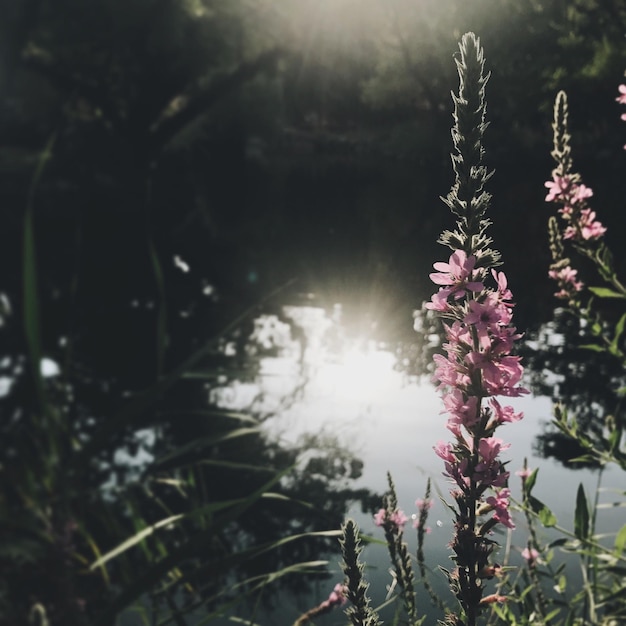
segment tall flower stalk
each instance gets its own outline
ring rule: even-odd
[[[454,535],[451,544],[455,568],[447,573],[450,585],[460,604],[461,614],[448,617],[448,621],[459,626],[475,626],[483,605],[507,599],[496,594],[485,595],[486,582],[498,569],[490,560],[497,544],[490,537],[495,526],[514,527],[509,511],[508,471],[499,455],[510,446],[494,434],[503,423],[518,421],[523,415],[500,403],[495,396],[517,396],[526,392],[519,384],[523,373],[519,358],[511,354],[515,340],[521,337],[512,324],[512,297],[505,274],[494,269],[500,262],[500,253],[490,247],[493,240],[486,233],[490,220],[485,217],[492,196],[483,188],[491,175],[483,163],[484,151],[482,140],[487,127],[485,89],[489,76],[484,74],[484,58],[479,39],[472,33],[466,33],[461,40],[456,61],[460,82],[458,95],[453,94],[455,124],[452,130],[454,149],[452,156],[455,181],[449,194],[443,200],[457,218],[456,230],[442,233],[439,241],[453,250],[448,262],[435,263],[431,279],[440,287],[426,306],[445,319],[444,328],[447,341],[444,345],[445,355],[435,355],[436,369],[433,380],[438,383],[453,440],[436,444],[435,451],[444,462],[446,476],[453,482]]]

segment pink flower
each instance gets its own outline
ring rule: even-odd
[[[532,474],[533,470],[529,468],[526,467],[516,471],[515,474],[516,475],[520,477],[521,477],[523,482]]]
[[[513,529],[515,526],[509,512],[509,506],[510,490],[507,488],[503,488],[498,491],[495,496],[491,496],[486,499],[486,502],[493,508],[494,512],[493,518],[507,527]]]
[[[540,555],[538,551],[533,548],[526,547],[522,552],[521,555],[527,562],[530,567],[534,566],[538,560]]]
[[[331,592],[327,600],[321,603],[320,608],[328,609],[332,608],[336,606],[341,606],[345,604],[347,600],[347,589],[345,585],[338,583]]]
[[[511,292],[508,288],[508,283],[507,278],[504,272],[499,272],[492,268],[492,275],[497,284],[498,292],[500,300],[506,301],[511,300],[513,296]]]
[[[498,425],[509,422],[517,422],[523,418],[523,413],[521,412],[515,413],[513,406],[504,406],[503,408],[495,398],[491,398],[490,403],[494,411],[495,418]]]
[[[432,295],[431,302],[425,304],[425,308],[431,310],[443,312],[447,311],[451,308],[448,302],[448,297],[453,293],[453,289],[449,288],[440,288],[436,293]]]
[[[617,102],[621,104],[626,104],[626,85],[622,84],[618,86],[619,94],[617,98],[616,99]]]
[[[520,357],[512,356],[505,356],[497,357],[493,354],[473,351],[466,356],[466,361],[475,367],[481,370],[483,387],[487,395],[495,395],[518,396],[528,392],[526,389],[516,386],[520,381],[523,374],[523,368],[520,363]]]
[[[434,505],[434,501],[431,499],[423,500],[425,499],[418,498],[415,503],[415,504],[419,511],[423,511],[430,510]]]
[[[495,325],[501,320],[500,313],[496,307],[497,303],[488,299],[483,302],[479,302],[476,300],[470,300],[468,307],[468,311],[463,320],[465,324],[474,326],[479,333],[486,330]]]
[[[577,271],[569,266],[556,270],[550,270],[548,274],[550,278],[557,280],[561,289],[554,295],[559,298],[563,298],[567,299],[571,297],[573,292],[580,291],[584,285],[581,281],[576,280]]]
[[[399,529],[403,527],[409,519],[404,512],[400,510],[397,510],[392,513],[390,517],[391,522]]]
[[[470,427],[474,426],[477,422],[479,417],[478,408],[478,398],[473,396],[465,397],[463,393],[458,388],[454,388],[442,398],[447,411],[452,416],[450,421],[454,424]]]
[[[383,527],[386,521],[387,521],[398,529],[401,529],[405,525],[408,520],[408,518],[404,512],[400,510],[393,511],[387,518],[386,509],[382,508],[374,515],[374,522],[376,526]]]
[[[595,220],[596,215],[595,211],[587,208],[581,210],[576,226],[568,226],[563,235],[563,239],[580,239],[587,240],[600,238],[606,232],[606,228],[600,222]]]
[[[487,437],[489,438],[484,438],[479,441],[478,451],[483,463],[488,464],[488,465],[494,462],[501,451],[507,450],[510,446],[510,444],[505,444],[502,439],[494,437]],[[479,463],[477,467],[481,464]]]
[[[579,225],[580,224],[582,238],[586,240],[593,239],[597,239],[603,235],[606,231],[606,229],[600,222],[595,220],[596,213],[590,209],[581,210]]]
[[[456,459],[452,451],[452,445],[448,442],[440,441],[433,448],[436,454],[446,462],[449,463],[453,463]]]
[[[547,202],[555,201],[557,199],[563,199],[569,197],[570,188],[572,183],[571,181],[571,177],[566,175],[562,177],[555,174],[553,176],[553,181],[549,181],[545,182],[545,186],[549,191],[545,198],[546,203]]]
[[[481,282],[473,281],[473,272],[476,260],[474,256],[467,257],[466,253],[462,250],[457,250],[451,255],[448,263],[438,262],[433,265],[434,269],[439,270],[435,273],[431,273],[430,278],[435,284],[452,287],[452,291],[457,299],[463,296],[466,290],[474,292],[481,291],[484,287]]]
[[[593,192],[591,188],[588,187],[583,184],[579,185],[572,185],[572,193],[569,200],[573,203],[578,203],[583,201],[587,198],[593,196]]]
[[[386,510],[382,507],[374,516],[374,522],[376,526],[382,526],[385,520],[386,514]]]

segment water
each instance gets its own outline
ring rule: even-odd
[[[364,461],[363,470],[355,485],[381,493],[387,489],[387,471],[393,476],[400,506],[409,515],[416,513],[415,499],[423,496],[427,478],[431,478],[435,491],[443,498],[447,498],[449,486],[442,474],[442,462],[431,449],[438,440],[449,440],[439,396],[426,377],[417,378],[399,370],[392,346],[374,338],[375,333],[350,334],[340,315],[339,305],[330,310],[313,307],[288,307],[284,313],[304,328],[309,343],[303,354],[289,340],[288,329],[268,319],[258,325],[260,340],[275,341],[283,347],[280,355],[264,359],[259,378],[239,396],[231,387],[225,394],[233,407],[243,408],[245,395],[262,398],[268,407],[279,407],[280,401],[299,380],[295,373],[305,371],[306,383],[295,401],[266,420],[263,426],[270,437],[294,445],[307,433],[332,435]],[[598,484],[598,472],[587,469],[572,471],[555,460],[539,457],[534,442],[550,420],[553,400],[543,395],[511,399],[511,404],[526,415],[524,420],[503,426],[497,434],[512,445],[503,457],[510,462],[512,495],[518,502],[521,497],[521,480],[513,475],[526,459],[530,468],[540,468],[533,495],[549,505],[562,527],[573,529],[573,512],[578,484],[582,483],[591,500]],[[452,604],[443,576],[437,569],[438,564],[451,567],[447,545],[452,535],[451,515],[438,500],[428,521],[433,531],[427,537],[427,563],[433,569],[433,583]],[[328,565],[333,577],[314,586],[309,594],[296,598],[284,595],[276,612],[261,615],[258,621],[263,624],[291,624],[302,611],[325,599],[335,583],[342,579],[338,550]],[[620,470],[609,468],[603,471],[600,501],[608,505],[600,511],[597,529],[600,533],[614,533],[623,523],[621,509],[609,506],[616,496],[609,489],[620,490],[622,477]],[[367,546],[364,553],[374,606],[383,603],[391,580],[385,547]],[[509,536],[501,535],[498,539],[502,547],[496,558],[500,563],[518,565],[529,535],[522,513],[515,513],[516,528]],[[382,539],[382,530],[375,527],[372,517],[354,506],[346,514],[355,519],[365,534]],[[318,625],[345,623],[340,612],[315,621]],[[557,536],[553,530],[541,529],[540,534],[544,540]],[[407,524],[407,537],[412,550],[415,543],[414,534]],[[297,359],[304,367],[299,370],[293,365]],[[574,583],[577,575],[574,570],[568,578]]]

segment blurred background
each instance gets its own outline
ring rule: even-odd
[[[436,238],[454,222],[440,199],[451,187],[452,92],[459,84],[453,58],[462,34],[471,30],[481,36],[489,78],[486,164],[496,172],[489,184],[493,235],[517,302],[516,325],[527,334],[529,382],[540,399],[526,453],[571,458],[539,420],[550,416],[548,397],[569,394],[588,424],[604,419],[610,365],[575,356],[563,338],[579,330],[554,318],[544,181],[551,177],[552,103],[558,89],[568,91],[575,168],[594,191],[593,206],[608,229],[607,240],[618,251],[625,231],[623,158],[626,133],[615,98],[626,67],[626,7],[621,0],[2,0],[0,29],[0,322],[0,479],[4,545],[0,550],[0,622],[53,624],[122,623],[196,623],[188,615],[238,615],[236,606],[282,606],[287,613],[264,623],[292,623],[306,606],[323,600],[334,584],[318,561],[328,554],[337,573],[336,537],[312,536],[311,532],[336,529],[348,511],[368,519],[385,487],[385,464],[367,460],[370,438],[389,436],[382,461],[391,459],[401,437],[423,438],[426,456],[434,441],[390,418],[398,394],[408,394],[403,416],[421,412],[434,421],[440,411],[424,376],[439,339],[431,320],[418,316],[420,333],[414,332],[414,314],[434,290],[427,277],[433,262],[448,257]],[[408,452],[400,471],[423,465],[439,476],[437,464]],[[101,564],[96,561],[131,537],[136,540]],[[149,533],[137,534],[175,515],[185,515]],[[425,480],[419,479],[407,498],[419,497]],[[306,534],[283,547],[282,538]],[[367,436],[366,423],[382,431]],[[311,580],[325,584],[311,593]]]

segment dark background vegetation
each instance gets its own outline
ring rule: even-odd
[[[280,304],[343,302],[355,325],[376,323],[384,340],[410,340],[411,313],[432,290],[427,281],[430,264],[444,254],[434,241],[451,219],[438,197],[447,193],[452,179],[449,163],[452,90],[458,82],[452,56],[462,33],[473,29],[481,38],[492,75],[488,87],[487,164],[497,170],[491,182],[493,231],[517,299],[518,326],[525,329],[550,317],[553,286],[549,284],[544,183],[550,172],[552,102],[558,89],[569,91],[575,165],[595,192],[594,206],[608,229],[608,241],[619,249],[626,224],[622,204],[626,189],[622,162],[626,132],[615,97],[626,66],[626,6],[617,0],[152,0],[2,0],[0,28],[0,288],[4,296],[1,368],[12,381],[0,415],[3,518],[21,552],[2,554],[4,623],[19,623],[37,601],[47,606],[52,623],[87,623],[109,606],[123,607],[123,586],[138,577],[131,567],[112,586],[83,574],[86,566],[68,554],[91,554],[86,536],[107,549],[135,530],[127,501],[106,505],[96,493],[110,473],[116,449],[137,445],[130,434],[139,426],[159,424],[163,454],[197,439],[232,432],[232,424],[222,415],[202,424],[179,417],[203,406],[214,379],[174,384],[107,430],[103,425],[133,397],[153,387],[193,352],[213,340],[202,365],[226,378],[252,376],[256,368],[244,346],[228,358],[220,351],[221,331],[247,309],[280,314]],[[206,446],[185,457],[186,467],[209,458],[254,459],[259,467],[281,470],[299,456],[251,434],[243,446]],[[347,492],[332,481],[358,475],[358,461],[316,466],[322,483],[333,484],[340,504],[302,522],[303,530],[337,527],[346,502],[367,496]],[[249,494],[251,478],[227,478],[223,467],[202,479],[233,487],[212,494],[208,502]],[[230,536],[277,538],[285,529],[248,527],[242,518]],[[60,364],[62,376],[54,382],[39,380],[36,358],[43,355]],[[23,240],[33,223],[37,273],[31,274]],[[136,502],[142,520],[159,520],[145,492]],[[76,548],[64,534],[76,522],[82,531]],[[216,574],[203,582],[213,592],[226,582]],[[95,522],[100,507],[120,523]],[[211,544],[210,558],[224,558],[224,545]],[[33,342],[28,330],[33,314],[41,339]],[[237,327],[242,343],[251,320],[245,317]],[[48,569],[62,561],[61,573],[52,584]],[[87,460],[80,443],[95,440]],[[175,421],[161,419],[166,409],[179,415]],[[178,255],[190,267],[187,273],[173,260]],[[58,442],[46,439],[60,423]],[[185,537],[195,537],[198,528],[191,524]],[[181,504],[168,492],[172,511]]]

